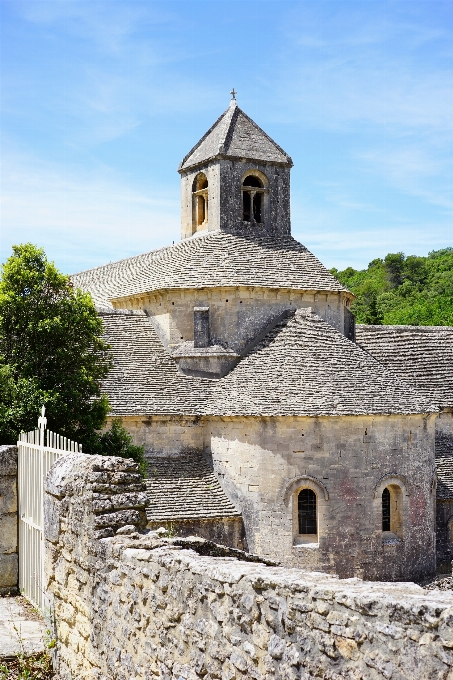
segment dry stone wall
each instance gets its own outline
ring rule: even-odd
[[[334,576],[264,565],[248,554],[223,549],[201,539],[162,538],[157,532],[143,533],[145,500],[135,465],[129,460],[72,454],[58,461],[47,478],[45,521],[46,553],[46,578],[54,614],[60,675],[65,680],[197,680],[236,680],[243,677],[259,680],[307,680],[314,677],[329,680],[427,680],[453,680],[453,594],[425,591],[414,584],[369,583],[356,579],[340,580]]]
[[[17,494],[17,446],[0,446],[0,595],[16,592],[18,582],[18,517]]]

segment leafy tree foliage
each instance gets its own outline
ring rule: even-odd
[[[115,456],[126,458],[131,458],[139,464],[141,474],[146,477],[146,462],[144,456],[144,446],[138,446],[133,444],[132,437],[122,425],[121,419],[117,418],[112,420],[111,428],[100,436],[96,448],[96,452],[102,455]]]
[[[402,253],[390,253],[383,259],[376,259],[371,262],[366,270],[355,270],[351,266],[341,272],[334,268],[331,272],[358,297],[352,307],[358,323],[379,324],[426,325],[453,325],[453,247],[430,252],[427,257],[406,256]]]
[[[35,429],[42,404],[46,406],[49,428],[82,443],[84,447],[93,439],[93,433],[104,425],[109,406],[106,396],[101,393],[101,382],[111,367],[110,350],[102,338],[102,322],[89,295],[73,288],[69,278],[58,271],[52,262],[48,261],[43,250],[29,243],[13,247],[13,254],[2,267],[0,283],[0,442],[10,443],[15,441],[19,432]]]

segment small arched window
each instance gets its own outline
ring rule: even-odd
[[[199,173],[195,178],[192,191],[193,201],[193,232],[204,230],[208,225],[208,181],[206,175],[203,173]]]
[[[395,484],[387,484],[389,485],[382,490],[382,532],[390,532],[396,536],[402,538],[403,526],[403,496],[401,488]]]
[[[390,492],[388,488],[385,488],[382,493],[382,531],[391,531],[391,513]]]
[[[243,222],[260,223],[264,222],[264,201],[265,189],[263,181],[257,176],[252,174],[246,176],[242,185],[243,215]]]
[[[309,534],[313,535],[317,534],[317,500],[315,492],[311,489],[305,488],[300,491],[298,495],[298,524],[299,534],[305,535]]]

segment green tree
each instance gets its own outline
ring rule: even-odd
[[[383,259],[374,259],[365,270],[354,270],[351,266],[342,271],[331,270],[336,277],[356,295],[356,299],[351,308],[359,323],[418,325],[453,325],[453,247],[430,252],[427,257],[413,256],[406,256],[402,253],[390,253]]]
[[[101,383],[111,367],[111,356],[109,348],[102,337],[102,322],[89,295],[73,288],[69,278],[58,271],[53,263],[48,261],[43,250],[29,243],[13,247],[13,254],[2,267],[0,283],[0,443],[10,443],[16,440],[19,432],[35,429],[41,406],[45,404],[49,428],[82,443],[84,448],[93,441],[94,433],[104,425],[109,406],[107,398],[101,391]]]
[[[111,428],[100,436],[97,447],[97,452],[102,455],[113,456],[117,456],[125,458],[131,458],[139,464],[141,474],[146,477],[146,462],[144,456],[144,446],[138,446],[133,444],[132,437],[123,426],[120,418],[114,418],[111,424]]]
[[[404,254],[400,252],[395,254],[389,253],[384,259],[384,265],[389,283],[391,288],[395,288],[399,286],[403,283],[403,271],[405,258]]]

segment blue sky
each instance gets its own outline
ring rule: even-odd
[[[31,241],[41,246],[63,271],[70,273],[166,245],[180,238],[178,162],[228,105],[232,85],[238,92],[238,104],[292,156],[292,226],[295,237],[309,247],[327,266],[364,268],[372,258],[399,251],[414,255],[453,245],[453,2],[310,0],[138,0],[0,0],[1,76],[1,221],[0,254],[2,261],[10,254],[12,243]]]

